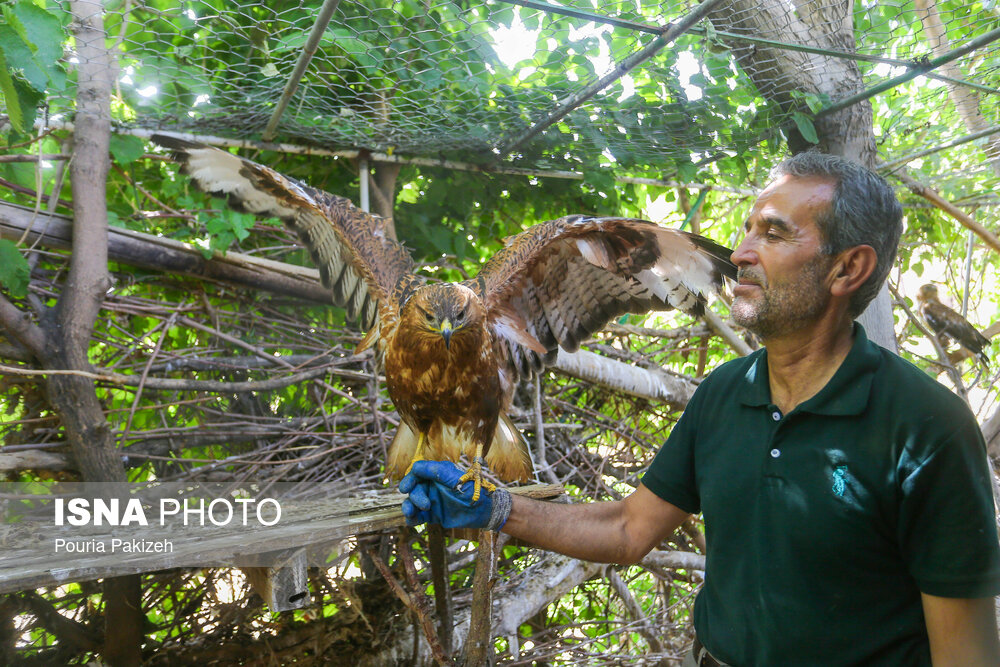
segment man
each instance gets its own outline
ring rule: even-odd
[[[461,471],[449,463],[419,462],[399,487],[412,495],[403,507],[410,521],[491,527],[545,548],[592,561],[634,564],[695,512],[703,512],[708,547],[705,584],[695,603],[696,642],[687,665],[1000,665],[1000,651],[992,596],[1000,593],[1000,553],[985,445],[974,417],[956,396],[905,361],[870,342],[854,319],[877,293],[892,264],[901,230],[901,208],[886,181],[857,165],[832,156],[808,152],[784,161],[745,222],[746,236],[731,257],[740,270],[731,312],[738,323],[760,336],[766,348],[718,367],[701,385],[634,493],[622,501],[567,506],[533,501],[499,490],[471,506],[468,493],[454,488]]]

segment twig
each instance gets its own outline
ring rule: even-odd
[[[971,230],[996,252],[1000,252],[1000,238],[981,225],[950,202],[944,199],[941,195],[931,188],[920,183],[911,177],[903,173],[893,174],[898,178],[914,193],[930,201],[933,205],[947,214],[962,225]]]
[[[419,595],[414,587],[414,596],[410,595],[395,578],[387,566],[374,550],[366,547],[364,551],[382,575],[392,591],[400,600],[417,618],[429,643],[434,659],[439,665],[446,666],[452,665],[437,640],[435,628],[425,608],[426,600],[414,599],[414,597]],[[406,560],[400,548],[400,556],[404,563],[404,568],[413,566],[411,554],[409,566],[406,565]]]
[[[480,530],[475,573],[472,583],[473,594],[468,632],[463,659],[463,667],[483,667],[489,665],[493,651],[492,642],[492,594],[496,579],[496,555],[494,549],[497,533],[492,531]]]
[[[650,625],[645,613],[613,565],[608,565],[605,570],[605,575],[614,590],[622,601],[628,613],[638,624],[638,631],[646,640],[652,653],[663,653],[663,647],[657,634]]]
[[[445,546],[445,537],[443,528],[437,524],[428,524],[426,529],[428,553],[431,569],[431,580],[434,587],[435,602],[438,618],[438,636],[444,652],[449,656],[452,652],[452,632],[454,624],[453,602],[448,574],[448,555]]]

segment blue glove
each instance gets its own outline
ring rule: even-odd
[[[472,502],[474,483],[470,481],[459,483],[464,471],[451,462],[422,460],[414,463],[412,469],[400,482],[399,491],[410,496],[402,503],[402,510],[408,525],[413,526],[425,523],[436,523],[447,529],[456,528],[483,528],[496,531],[503,527],[510,513],[511,501],[509,492],[501,488],[489,493],[484,487],[477,502]]]

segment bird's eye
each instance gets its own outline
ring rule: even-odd
[[[463,307],[457,314],[457,319],[460,320],[464,320],[466,316],[467,312],[467,308]]]
[[[425,312],[425,320],[428,322],[433,322],[434,320],[434,316],[430,313]]]

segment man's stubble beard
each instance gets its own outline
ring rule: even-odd
[[[733,302],[731,313],[736,322],[765,341],[794,331],[817,318],[825,310],[831,296],[822,283],[832,261],[831,257],[819,254],[814,260],[806,264],[798,274],[787,281],[769,284],[762,272],[752,268],[740,269],[739,276],[758,282],[762,293],[749,297],[737,297]]]

